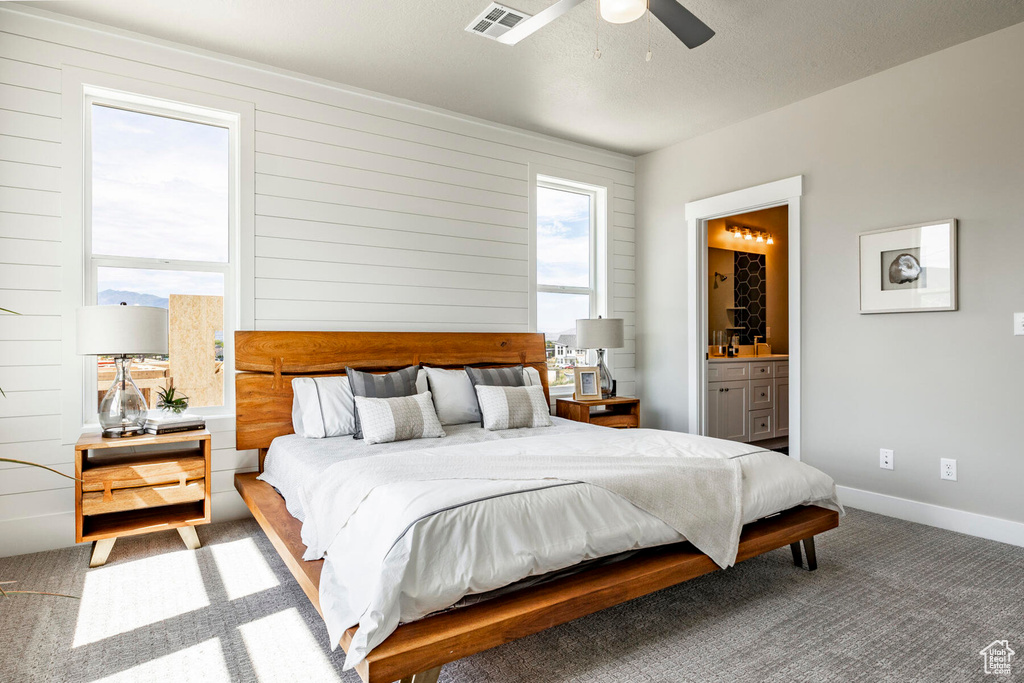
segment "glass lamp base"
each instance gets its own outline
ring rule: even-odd
[[[131,378],[130,373],[131,358],[124,356],[114,358],[116,369],[116,377],[100,403],[98,417],[105,438],[115,438],[138,435],[143,432],[148,407],[142,394]]]
[[[598,365],[600,373],[601,383],[601,391],[603,399],[615,396],[614,387],[614,382],[610,371],[605,362],[605,349],[598,349]]]

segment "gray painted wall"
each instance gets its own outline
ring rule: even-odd
[[[637,166],[637,277],[639,324],[637,365],[646,426],[685,430],[687,426],[686,325],[687,252],[684,202],[801,174],[805,175],[802,225],[803,459],[833,476],[838,484],[1016,521],[1024,521],[1024,337],[1012,337],[1012,312],[1024,308],[1024,30],[1022,23],[725,129],[640,157]],[[959,218],[959,312],[861,316],[858,312],[858,233],[947,217]],[[958,459],[959,482],[939,480],[939,457]],[[878,447],[895,448],[895,471],[878,468]]]

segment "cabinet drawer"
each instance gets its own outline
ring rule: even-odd
[[[82,494],[82,514],[87,516],[199,501],[205,500],[205,479],[199,479],[183,485],[177,483],[164,485],[114,489],[108,495],[103,491],[86,492]]]
[[[750,380],[750,389],[748,406],[749,410],[759,410],[770,409],[774,407],[775,381],[771,379],[762,379],[754,378]]]
[[[774,364],[774,371],[776,377],[789,377],[789,361],[779,361]]]
[[[709,362],[708,365],[707,381],[711,382],[743,380],[748,379],[749,375],[748,369],[749,363],[743,362]]]
[[[761,379],[773,377],[773,362],[750,362],[750,379]]]
[[[772,412],[771,408],[766,410],[749,411],[748,416],[748,421],[749,441],[754,441],[772,438],[775,436]]]
[[[194,451],[183,453],[179,451],[154,454],[148,457],[141,457],[137,454],[130,454],[131,461],[124,460],[130,456],[111,457],[95,460],[93,465],[82,471],[82,490],[87,492],[102,491],[106,488],[121,489],[167,484],[178,484],[203,478],[205,474],[205,458]]]

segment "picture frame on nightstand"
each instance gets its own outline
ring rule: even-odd
[[[574,398],[577,400],[598,400],[602,398],[601,392],[600,369],[595,366],[591,367],[587,366],[576,366],[574,376]]]

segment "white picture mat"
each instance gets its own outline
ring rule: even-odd
[[[903,312],[927,310],[955,310],[955,220],[949,220],[869,233],[860,235],[860,308],[862,313]],[[926,288],[882,291],[881,284],[883,276],[880,254],[885,251],[906,249],[920,247],[920,265],[927,271]]]

